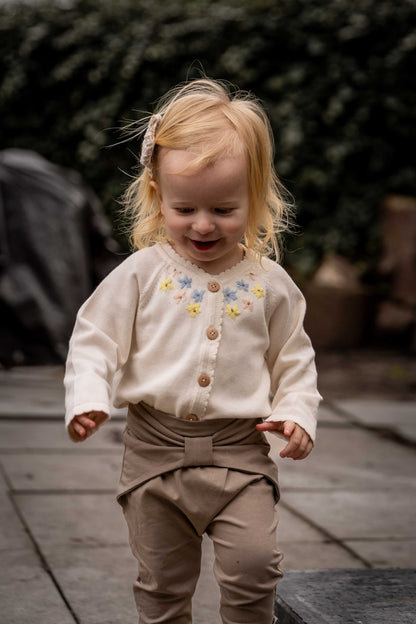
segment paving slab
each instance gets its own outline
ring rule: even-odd
[[[315,543],[321,543],[325,539],[321,532],[312,526],[305,520],[295,515],[281,504],[278,505],[279,521],[277,531],[277,539],[279,544],[294,542],[300,542],[304,543],[308,542]]]
[[[413,624],[415,620],[416,604],[416,570],[350,570],[347,571],[309,572],[294,572],[287,575],[278,586],[277,612],[280,624]]]
[[[319,407],[317,419],[318,419],[318,427],[323,426],[338,425],[343,426],[347,424],[349,421],[340,414],[334,410],[330,404],[323,402]]]
[[[368,426],[385,427],[394,427],[399,424],[406,425],[416,424],[416,402],[412,401],[397,401],[385,400],[381,401],[361,399],[349,399],[347,400],[338,400],[333,402],[333,405],[350,415],[353,416],[354,420]]]
[[[114,499],[123,452],[121,434],[125,426],[123,409],[84,444],[73,444],[67,436],[63,423],[63,370],[60,366],[0,371],[0,451],[7,483],[0,482],[0,549],[16,572],[22,563],[34,570],[34,590],[29,585],[31,604],[50,606],[42,597],[44,591],[51,593],[53,621],[66,624],[66,618],[53,609],[68,610],[52,580],[59,584],[81,624],[137,623],[131,588],[136,564],[130,552],[126,528],[121,509]],[[360,573],[366,561],[379,568],[414,566],[416,537],[413,517],[416,465],[416,451],[391,439],[385,439],[362,427],[388,428],[393,414],[395,431],[410,441],[416,437],[416,402],[373,402],[352,400],[321,404],[317,444],[310,458],[303,462],[278,459],[282,497],[278,535],[279,546],[284,552],[285,581],[294,570],[330,570],[333,575],[340,568]],[[203,546],[203,566],[194,601],[194,624],[219,624],[219,591],[212,573],[213,549],[208,537]],[[12,489],[12,495],[30,531],[28,535],[7,495],[8,484]],[[25,615],[23,619],[7,619],[7,624],[37,623],[36,619]],[[43,568],[30,537],[34,539],[49,567],[49,572]],[[275,436],[271,436],[276,458],[283,445]],[[402,623],[390,611],[387,622]],[[50,624],[43,614],[42,624]]]
[[[19,519],[6,490],[2,489],[0,491],[0,553],[5,550],[16,549],[28,549],[32,547],[31,542],[23,525]]]
[[[411,424],[401,424],[399,423],[395,425],[395,430],[397,434],[412,445],[416,445],[416,424],[409,423]]]
[[[123,451],[122,439],[121,438],[126,423],[111,421],[102,426],[98,432],[82,443],[74,443],[70,440],[63,423],[63,418],[58,422],[47,422],[35,420],[30,421],[10,419],[11,420],[0,420],[0,453],[29,452],[33,450],[42,451],[54,450],[58,449],[64,453],[88,454],[92,452],[103,450],[107,451],[111,449],[122,455]]]
[[[74,491],[79,490],[95,490],[116,491],[121,471],[122,455],[106,454],[90,454],[76,455],[72,454],[64,455],[56,453],[42,454],[38,453],[29,455],[15,454],[3,455],[2,462],[14,490],[34,491],[39,490],[53,490],[57,491],[68,490]]]
[[[43,568],[32,548],[3,550],[1,554],[0,579],[0,589],[1,621],[5,624],[74,624],[74,620],[68,608],[47,571]]]
[[[31,367],[17,367],[10,369],[0,369],[0,417],[29,418],[50,418],[59,420],[63,419],[65,394],[63,385],[64,367],[60,366],[35,366]],[[125,416],[127,410],[113,408],[111,413],[114,418],[121,418]]]
[[[304,541],[296,542],[285,542],[279,541],[279,546],[283,553],[284,557],[281,566],[284,574],[296,570],[300,571],[309,570],[342,569],[358,569],[366,567],[364,563],[359,559],[340,545],[330,540],[323,539],[319,542],[308,542]]]
[[[133,582],[137,575],[137,566],[128,546],[99,546],[95,547],[76,544],[69,548],[65,546],[48,546],[43,550],[46,560],[65,596],[81,624],[137,624],[137,617],[132,588]]]
[[[44,416],[62,418],[64,411],[63,367],[47,366],[37,367],[16,367],[12,369],[0,370],[0,414],[9,416],[13,415]]]
[[[372,540],[346,540],[345,545],[353,550],[370,563],[373,568],[407,568],[415,565],[416,559],[416,539],[403,539],[379,540],[376,539]]]
[[[286,492],[284,499],[285,503],[340,540],[357,539],[382,539],[386,541],[399,538],[404,539],[412,539],[416,537],[416,524],[414,520],[415,505],[414,498],[405,490],[390,490],[384,494],[377,491],[356,492],[345,491],[313,492]]]
[[[71,546],[82,544],[86,546],[121,546],[128,545],[127,527],[123,517],[122,509],[112,495],[102,494],[20,494],[16,493],[14,498],[37,543],[42,549],[63,545]]]
[[[82,624],[109,624],[137,622],[132,595],[132,584],[136,575],[137,566],[128,545],[127,531],[120,506],[103,495],[87,496],[55,495],[25,495],[16,496],[19,506],[57,581]],[[194,608],[200,624],[218,624],[219,591],[212,573],[213,553],[210,540],[206,539],[204,543],[204,552],[202,569],[194,600]]]
[[[272,456],[279,467],[279,478],[282,494],[291,489],[326,490],[337,489],[353,489],[357,491],[378,488],[384,492],[387,488],[416,490],[416,455],[415,450],[378,436],[373,433],[356,427],[343,429],[336,428],[321,428],[318,432],[316,445],[309,457],[300,462],[279,458],[278,452],[273,449]]]
[[[137,615],[133,595],[133,583],[137,575],[137,564],[128,546],[106,546],[92,547],[77,544],[70,549],[64,546],[46,547],[45,552],[46,560],[72,608],[82,624],[137,624]],[[219,611],[219,590],[212,574],[213,552],[211,540],[203,538],[203,565],[193,601],[194,624],[220,624]]]

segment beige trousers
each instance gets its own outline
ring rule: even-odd
[[[138,473],[144,469],[133,448],[138,452],[140,448],[151,459],[153,452],[149,446],[150,434],[154,445],[155,428],[146,428],[152,423],[163,435],[165,446],[167,436],[166,425],[175,423],[154,412],[150,418],[144,413],[144,430],[138,421],[133,422],[130,412],[128,436],[134,428],[134,440],[126,437],[129,448],[128,466],[124,466],[120,499],[129,530],[130,544],[139,565],[139,574],[134,586],[134,593],[139,616],[139,624],[188,624],[192,623],[191,602],[200,572],[202,535],[206,533],[213,541],[215,557],[214,572],[221,591],[220,611],[223,624],[272,624],[276,583],[282,575],[279,566],[282,556],[276,545],[276,531],[278,516],[275,506],[277,496],[275,482],[263,473],[274,473],[264,458],[262,437],[255,439],[259,432],[253,431],[254,423],[229,423],[225,429],[222,422],[221,437],[240,445],[238,460],[246,470],[206,464],[213,451],[208,443],[207,429],[215,429],[215,424],[188,430],[189,436],[180,435],[183,440],[183,467],[160,473],[132,488],[133,465],[136,460]],[[227,446],[220,439],[218,459],[212,459],[210,463],[220,462]],[[262,474],[250,471],[250,456],[252,465],[265,466]],[[172,439],[178,443],[178,426]],[[203,466],[197,466],[199,458]]]

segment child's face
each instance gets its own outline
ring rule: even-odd
[[[242,259],[242,251],[239,245],[246,229],[249,215],[249,201],[246,158],[242,155],[225,158],[212,165],[196,171],[181,173],[194,159],[195,155],[184,150],[172,150],[162,149],[159,155],[159,182],[151,182],[161,201],[161,210],[166,222],[167,234],[175,249],[180,255],[210,273],[219,273],[231,267]]]

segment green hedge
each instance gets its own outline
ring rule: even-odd
[[[366,262],[377,253],[380,198],[387,193],[416,194],[415,158],[416,132],[416,0],[281,0],[232,1],[128,0],[109,1],[75,0],[71,2],[4,6],[0,8],[0,111],[2,122],[2,148],[16,146],[35,150],[54,162],[77,169],[96,191],[116,224],[117,202],[133,166],[139,145],[117,145],[120,125],[148,111],[154,101],[175,83],[198,76],[201,65],[208,76],[227,79],[261,97],[269,113],[276,136],[276,162],[278,171],[296,200],[301,234],[290,240],[287,261],[309,271],[324,253],[336,250],[355,261]]]

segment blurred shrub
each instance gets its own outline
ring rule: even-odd
[[[208,76],[227,79],[260,97],[268,110],[276,136],[276,165],[281,177],[296,199],[301,236],[290,239],[287,261],[308,272],[327,251],[334,251],[364,263],[376,253],[378,241],[379,199],[386,193],[416,194],[414,146],[416,137],[416,0],[294,0],[193,0],[124,0],[112,1],[70,0],[0,7],[0,107],[3,147],[17,146],[36,150],[53,162],[78,169],[99,195],[109,213],[114,217],[118,199],[134,164],[139,145],[114,145],[120,138],[118,127],[150,110],[154,101],[175,83],[199,76],[201,65]]]

